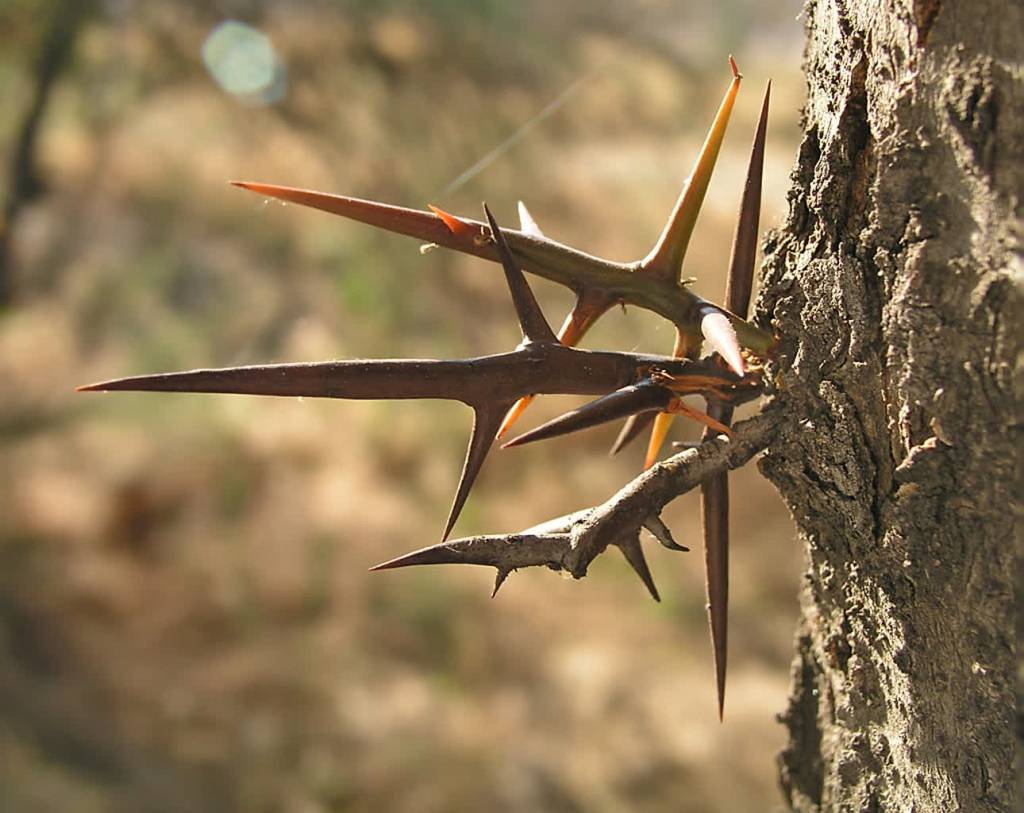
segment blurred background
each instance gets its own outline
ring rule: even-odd
[[[718,724],[705,610],[696,494],[677,500],[665,517],[689,555],[646,546],[664,601],[655,605],[619,556],[602,557],[578,583],[543,570],[516,573],[492,602],[493,570],[430,568],[368,574],[370,565],[438,540],[456,483],[472,415],[452,402],[371,403],[189,395],[73,394],[75,384],[136,373],[236,364],[371,356],[458,357],[510,350],[519,338],[508,295],[496,266],[440,250],[421,256],[416,242],[228,187],[234,178],[310,187],[421,208],[428,202],[477,218],[482,198],[511,226],[521,197],[550,237],[617,260],[642,257],[661,229],[729,80],[726,55],[734,54],[746,78],[684,269],[701,294],[720,301],[733,223],[763,84],[774,79],[762,225],[781,223],[802,98],[800,2],[596,0],[315,1],[0,0],[0,608],[0,811],[764,811],[780,807],[774,781],[801,562],[786,510],[753,466],[734,474],[730,672],[725,724]],[[604,500],[639,471],[643,443],[610,461],[616,426],[490,456],[455,534],[515,530]],[[583,345],[668,353],[673,329],[649,312],[610,312]],[[532,277],[543,307],[556,325],[572,303],[569,292]],[[574,399],[543,398],[524,416],[524,428],[567,409]],[[696,438],[697,428],[676,422],[676,439]]]

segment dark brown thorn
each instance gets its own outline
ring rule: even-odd
[[[441,541],[447,540],[495,438],[497,430],[505,413],[511,405],[510,401],[501,404],[479,405],[474,407],[474,424],[460,480]]]
[[[660,597],[649,568],[637,535],[631,534],[615,543],[622,553],[624,557],[642,581],[655,601],[660,602]]]
[[[715,669],[719,718],[723,719],[726,682],[728,634],[727,625],[729,569],[729,498],[727,476],[716,476],[706,481],[702,486],[702,530],[705,543],[705,563],[707,578],[707,594],[709,619]]]
[[[688,552],[690,548],[678,544],[674,539],[669,528],[664,522],[658,514],[651,514],[643,523],[643,527],[650,532],[661,545],[667,549],[679,552]]]
[[[648,380],[621,388],[547,422],[523,434],[504,444],[503,448],[513,447],[578,431],[642,411],[652,410],[656,411],[666,407],[673,399],[672,393],[660,385]]]
[[[331,364],[282,364],[214,369],[204,369],[126,377],[77,387],[76,391],[136,391],[241,394],[287,396],[328,397],[330,386],[326,383],[330,373],[324,372]],[[341,363],[336,366],[351,369],[360,363]],[[378,383],[384,386],[375,376],[368,386],[372,388]],[[390,397],[383,394],[366,396],[355,395],[350,397]],[[368,362],[365,371],[372,376]]]
[[[355,360],[309,363],[262,365],[216,369],[203,369],[123,378],[78,387],[80,391],[142,391],[238,394],[295,397],[299,396],[350,399],[389,399],[434,398],[460,400],[472,405],[491,395],[495,389],[494,376],[514,374],[517,366],[514,354],[506,354],[507,363],[501,364],[501,372],[474,375],[478,370],[472,360],[451,361],[396,359]]]
[[[616,455],[638,437],[654,422],[657,412],[643,412],[631,416],[624,424],[609,453],[610,457]]]
[[[451,543],[442,543],[411,552],[373,566],[369,568],[370,572],[402,568],[412,566],[446,564],[484,564],[486,563],[468,562],[456,545],[461,540],[456,540]]]
[[[496,596],[499,590],[511,572],[511,570],[500,567],[498,567],[494,586],[491,595],[492,600]]]
[[[725,307],[742,318],[746,317],[752,292],[754,269],[757,250],[767,123],[769,109],[771,82],[769,81],[766,88],[754,139],[732,247],[725,297]]]
[[[483,206],[512,297],[524,338],[529,341],[557,343],[558,340],[543,314],[521,270],[514,260],[506,240],[493,215],[485,202]]]
[[[517,207],[520,220],[520,229],[524,234],[528,234],[539,238],[543,238],[544,234],[530,213],[523,201],[518,201]]]
[[[727,671],[729,558],[729,495],[727,474],[720,474],[707,480],[702,486],[701,510],[703,539],[705,544],[706,583],[710,629],[713,649],[719,718],[723,718]],[[757,245],[767,122],[771,82],[766,87],[751,153],[733,244],[725,297],[726,307],[741,317],[746,317],[752,290]],[[729,426],[733,411],[729,406],[709,404],[708,415]],[[711,438],[712,430],[705,430],[703,439]]]

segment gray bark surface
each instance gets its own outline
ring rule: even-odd
[[[794,173],[788,223],[768,240],[765,281],[757,312],[785,338],[777,377],[802,422],[772,445],[761,464],[792,510],[808,558],[789,709],[782,717],[791,738],[780,758],[781,783],[791,808],[803,811],[1003,811],[1013,807],[1015,627],[1014,577],[1019,555],[1014,542],[1015,469],[1020,427],[1015,389],[1022,334],[1022,236],[1020,195],[1024,185],[1024,12],[1016,0],[874,2],[870,0],[818,0],[807,5],[805,134]]]

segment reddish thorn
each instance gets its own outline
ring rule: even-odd
[[[471,240],[481,235],[479,229],[474,227],[465,221],[429,203],[428,208],[436,214],[445,224],[452,235],[464,239]]]

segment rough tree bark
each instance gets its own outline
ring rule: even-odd
[[[1022,334],[1022,235],[1020,197],[1024,184],[1024,14],[1019,0],[814,0],[806,6],[808,100],[787,225],[768,240],[766,277],[758,311],[787,339],[778,377],[804,421],[770,448],[761,465],[791,507],[808,557],[789,708],[783,716],[791,740],[779,759],[783,790],[792,808],[803,811],[987,811],[1012,809],[1014,747],[1014,476],[1019,424],[1014,393]]]

